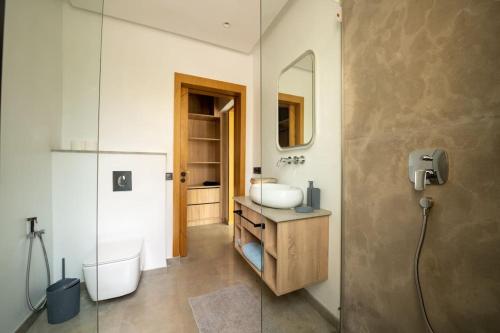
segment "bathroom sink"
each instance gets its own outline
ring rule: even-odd
[[[253,184],[250,189],[250,196],[253,201],[264,206],[273,208],[284,209],[294,208],[302,204],[303,200],[303,193],[300,188],[284,184],[270,183],[265,183],[263,184]]]

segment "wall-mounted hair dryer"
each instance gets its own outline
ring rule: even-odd
[[[422,149],[420,150],[416,150],[410,153],[409,158],[409,173],[408,175],[411,182],[414,183],[414,187],[416,191],[421,191],[425,189],[426,185],[432,184],[439,185],[446,183],[448,179],[448,158],[446,152],[441,149]]]

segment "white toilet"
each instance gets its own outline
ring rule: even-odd
[[[128,239],[126,240],[103,242],[98,244],[98,255],[99,259],[97,265],[95,253],[88,256],[87,260],[83,262],[83,271],[87,290],[90,296],[93,301],[100,301],[122,296],[133,292],[137,289],[143,267],[143,239]],[[98,264],[98,282],[97,280],[96,267]],[[98,283],[98,293],[99,297],[97,299],[97,281]]]

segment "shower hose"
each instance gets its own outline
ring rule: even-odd
[[[424,317],[427,328],[430,333],[434,333],[434,331],[428,317],[421,289],[419,274],[419,264],[421,253],[422,247],[425,239],[428,215],[433,203],[431,198],[423,197],[420,201],[420,205],[423,210],[422,223],[422,227],[420,237],[418,244],[417,249],[414,260],[414,277],[420,305],[421,311]]]
[[[31,232],[29,236],[30,241],[29,246],[28,258],[26,276],[26,298],[28,306],[31,311],[38,312],[44,309],[47,300],[45,295],[42,301],[38,306],[33,305],[29,294],[30,284],[30,274],[31,262],[33,243],[36,237],[38,237],[41,243],[42,248],[45,261],[47,276],[47,284],[49,287],[51,278],[50,277],[50,271],[47,253],[42,236],[43,232],[37,231],[35,232]]]

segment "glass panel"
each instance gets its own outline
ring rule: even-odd
[[[121,277],[121,271],[99,270],[99,328],[101,332],[117,331],[138,332],[191,332],[204,331],[208,321],[214,331],[254,331],[260,329],[260,278],[250,262],[243,257],[241,243],[248,241],[258,245],[259,228],[248,227],[242,231],[239,214],[234,220],[234,211],[241,207],[233,202],[233,197],[244,196],[248,191],[253,150],[245,144],[253,139],[249,124],[253,116],[253,95],[252,49],[259,39],[259,1],[251,1],[225,6],[221,1],[107,1],[104,8],[102,94],[100,115],[99,194],[99,258],[108,260],[106,252],[119,242],[124,242],[131,268],[126,279]],[[142,242],[139,271],[135,264],[137,241]],[[116,182],[121,179],[130,187],[118,186],[124,191],[116,191]],[[116,171],[128,172],[129,182],[122,178]],[[77,5],[86,8],[85,1],[79,1]]]
[[[43,332],[53,331],[55,322],[59,331],[97,332],[97,305],[89,298],[87,290],[81,282],[91,285],[90,280],[96,280],[96,274],[81,268],[86,261],[95,258],[97,233],[97,160],[101,30],[102,19],[98,9],[95,15],[76,11],[69,1],[39,0],[7,0],[5,6],[5,25],[3,37],[3,52],[0,145],[0,218],[2,229],[0,236],[1,249],[0,254],[0,331]],[[47,292],[48,272],[53,285]],[[102,8],[102,1],[93,1],[97,8]],[[65,259],[65,277],[63,271],[63,259]]]
[[[262,332],[334,332],[338,330],[340,297],[340,211],[341,103],[340,23],[336,19],[339,7],[336,2],[328,0],[309,0],[283,1],[261,0],[261,7],[261,122],[261,148],[263,179],[268,179],[271,183],[262,185],[261,196],[264,207],[260,209],[266,220],[263,243]],[[303,122],[299,113],[295,110],[303,110]],[[292,149],[284,153],[282,148]],[[302,126],[295,125],[302,121]]]

